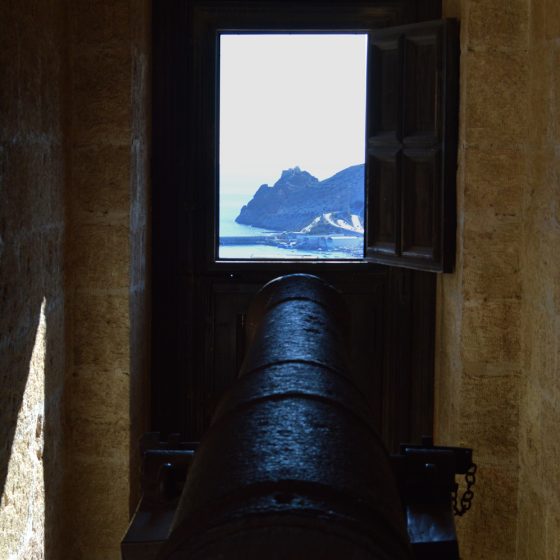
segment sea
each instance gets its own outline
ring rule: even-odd
[[[302,250],[291,248],[278,247],[270,245],[224,245],[220,244],[218,258],[223,259],[253,259],[257,260],[272,259],[292,260],[296,259],[321,260],[354,260],[362,257],[348,251],[326,250]],[[235,223],[235,219],[239,214],[242,207],[250,201],[252,195],[226,194],[221,194],[219,210],[219,237],[246,237],[267,235],[278,232]]]

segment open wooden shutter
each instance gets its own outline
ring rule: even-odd
[[[370,35],[370,67],[367,163],[367,227],[366,259],[378,263],[430,271],[447,272],[453,270],[455,254],[456,204],[455,183],[457,148],[458,80],[458,23],[453,20],[439,20],[375,31]]]

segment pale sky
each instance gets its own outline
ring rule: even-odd
[[[222,194],[231,193],[253,194],[263,182],[271,185],[279,179],[282,170],[297,166],[322,180],[347,167],[364,162],[365,146],[365,113],[367,38],[365,34],[311,35],[294,34],[240,35],[222,34],[220,41],[220,186]]]

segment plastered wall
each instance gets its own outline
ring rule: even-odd
[[[64,77],[64,13],[61,3],[24,1],[0,3],[0,559],[31,560],[58,555],[62,529],[59,518],[63,503],[64,461],[63,398],[66,346],[65,340],[64,241],[65,230]]]
[[[560,8],[556,2],[545,0],[484,1],[457,0],[444,3],[447,15],[461,18],[461,93],[458,192],[459,221],[456,272],[440,278],[438,289],[438,317],[436,391],[436,433],[438,441],[473,446],[479,469],[473,509],[458,522],[462,556],[466,559],[558,558],[558,485],[553,482],[558,468],[558,401],[557,350],[558,330],[558,257],[554,252],[559,240],[556,209],[558,194],[558,46]]]

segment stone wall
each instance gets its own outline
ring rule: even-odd
[[[523,298],[522,309],[523,360],[520,411],[520,431],[519,436],[520,464],[518,516],[518,560],[554,560],[560,557],[560,360],[560,203],[560,4],[552,0],[531,0],[529,17],[529,96],[527,106],[528,130],[526,142],[527,179],[523,202],[523,256],[521,261]]]
[[[519,403],[522,361],[521,346],[521,309],[522,287],[520,267],[523,227],[523,195],[526,183],[526,157],[524,144],[527,126],[528,80],[527,52],[528,38],[528,0],[498,0],[491,2],[464,0],[446,3],[446,15],[459,17],[461,21],[461,62],[459,164],[457,180],[458,202],[457,261],[455,274],[441,276],[438,288],[438,317],[436,389],[436,440],[474,447],[478,471],[473,508],[458,524],[462,558],[477,560],[482,558],[510,560],[515,557],[517,513]]]
[[[119,545],[138,494],[138,436],[146,429],[149,304],[147,279],[149,156],[149,2],[120,0],[40,2],[0,2],[0,198],[0,436],[0,557],[26,560],[40,558],[104,559],[119,558]]]
[[[64,131],[64,12],[61,2],[16,1],[0,2],[0,501],[0,558],[15,560],[54,559],[60,557],[62,496],[64,470],[63,457],[62,401],[66,350],[65,338],[64,245],[65,223],[64,188],[65,182]]]
[[[104,0],[100,2],[84,0],[69,3],[69,166],[68,189],[69,214],[67,251],[69,271],[67,289],[69,306],[68,327],[70,345],[66,412],[68,436],[67,461],[72,467],[67,477],[67,529],[73,536],[70,558],[79,560],[119,558],[119,544],[129,520],[130,504],[137,496],[137,435],[143,431],[146,414],[144,403],[148,340],[146,275],[148,180],[147,162],[149,61],[147,52],[149,15],[147,1]]]
[[[554,250],[559,243],[558,201],[559,63],[560,9],[554,1],[532,0],[449,0],[445,6],[446,14],[461,18],[461,94],[458,187],[459,218],[457,271],[440,279],[438,290],[438,317],[436,391],[436,432],[438,441],[473,446],[479,471],[474,508],[458,522],[463,559],[550,559],[559,557],[560,509],[556,492],[560,446],[554,430],[560,419],[558,370],[558,276],[560,260]]]

